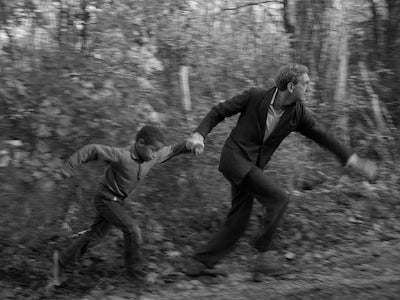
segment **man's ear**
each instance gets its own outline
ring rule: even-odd
[[[294,90],[294,86],[293,82],[290,82],[287,84],[287,88],[290,93],[293,93]]]

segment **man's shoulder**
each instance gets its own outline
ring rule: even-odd
[[[250,87],[249,89],[252,93],[259,94],[264,94],[269,92],[275,90],[275,87],[267,87],[253,86],[255,87]]]
[[[260,87],[251,87],[249,90],[250,94],[255,98],[263,98],[270,94],[272,95],[275,90],[275,87],[268,88]]]
[[[304,102],[300,101],[299,101],[295,103],[295,108],[297,112],[304,113],[309,113],[313,115],[314,115],[314,114],[311,108],[307,106]]]

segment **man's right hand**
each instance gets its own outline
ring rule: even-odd
[[[65,179],[70,177],[72,175],[66,171],[65,170],[61,168],[62,169],[57,169],[54,176],[56,182],[59,182]]]
[[[192,152],[195,156],[202,154],[204,151],[204,137],[200,134],[196,132],[192,134],[191,137],[186,140],[186,148]]]
[[[377,178],[378,174],[378,167],[376,163],[370,160],[362,158],[355,154],[353,154],[350,158],[347,164],[347,165],[351,167],[362,174],[367,177],[370,182],[375,182]]]

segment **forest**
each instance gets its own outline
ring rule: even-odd
[[[395,299],[400,291],[400,202],[399,130],[400,124],[400,55],[400,2],[395,0],[186,0],[0,0],[0,299],[137,299],[144,300],[167,299]],[[333,154],[295,132],[282,143],[265,170],[291,195],[291,201],[276,235],[276,250],[297,272],[281,278],[267,278],[257,283],[250,281],[250,266],[255,253],[248,242],[259,232],[264,211],[259,203],[254,206],[250,226],[236,248],[221,264],[230,274],[226,277],[191,279],[181,273],[186,261],[223,224],[230,205],[230,183],[217,171],[221,149],[238,118],[234,116],[221,122],[205,140],[205,152],[202,156],[182,155],[152,170],[144,182],[129,198],[127,208],[142,228],[148,273],[144,284],[136,286],[123,278],[122,233],[116,229],[101,243],[88,251],[70,272],[68,281],[49,296],[44,288],[51,273],[51,256],[54,249],[60,248],[89,227],[95,212],[91,200],[104,170],[104,164],[92,162],[79,167],[72,178],[59,181],[57,175],[64,162],[77,150],[87,144],[123,146],[132,142],[138,129],[149,123],[161,128],[171,145],[187,139],[211,107],[251,87],[272,87],[276,70],[287,63],[299,63],[309,67],[313,93],[305,104],[332,133],[362,156],[378,163],[379,177],[374,184],[340,164]]]

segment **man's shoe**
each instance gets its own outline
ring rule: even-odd
[[[127,276],[130,280],[137,281],[139,281],[144,282],[146,279],[146,272],[140,269],[137,269],[129,270],[129,268],[126,272]]]
[[[270,252],[264,252],[257,255],[254,262],[253,273],[253,281],[259,281],[262,275],[267,276],[279,276],[287,274],[291,271],[284,266],[280,260],[274,255]]]
[[[212,267],[210,267],[203,263],[195,259],[191,259],[187,264],[184,270],[184,273],[188,276],[192,277],[207,276],[214,276],[212,277],[221,276],[226,276],[225,272],[221,270],[215,269]]]

